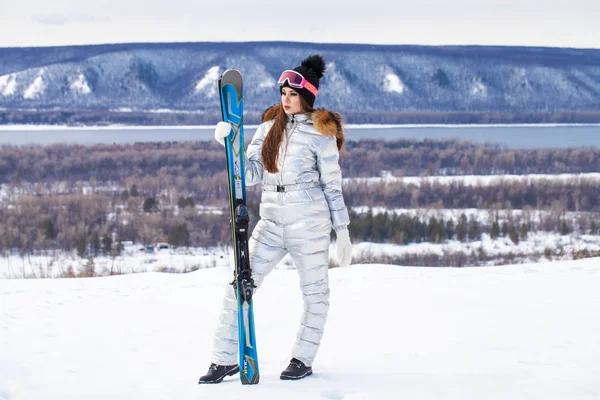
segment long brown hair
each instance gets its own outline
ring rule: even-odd
[[[261,154],[264,168],[270,173],[274,173],[279,172],[278,167],[278,161],[279,151],[285,130],[288,121],[288,117],[281,102],[280,102],[277,110],[275,122],[267,134],[263,144]],[[315,111],[302,96],[299,96],[303,113]]]

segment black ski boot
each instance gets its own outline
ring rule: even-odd
[[[295,358],[292,358],[289,365],[280,375],[280,379],[285,380],[296,380],[301,379],[312,374],[312,369],[309,365],[308,367],[301,361]]]
[[[199,380],[198,384],[208,384],[219,383],[223,380],[225,376],[231,376],[239,372],[239,366],[237,365],[223,366],[212,363],[206,375],[202,376]]]

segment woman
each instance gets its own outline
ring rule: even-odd
[[[266,275],[289,253],[299,273],[304,303],[304,312],[289,366],[281,374],[281,379],[299,379],[312,374],[312,365],[321,341],[329,307],[328,258],[331,228],[336,230],[338,263],[342,266],[350,265],[351,244],[348,232],[349,217],[342,194],[342,178],[338,158],[344,139],[340,114],[313,108],[321,79],[325,71],[325,62],[320,55],[312,55],[294,69],[284,71],[279,80],[281,102],[265,112],[263,120],[246,152],[246,185],[262,184],[263,192],[260,207],[260,218],[249,241],[250,263],[255,284],[259,287]],[[206,375],[200,378],[199,383],[219,383],[226,376],[239,372],[238,361],[237,303],[232,285],[228,285],[223,308],[215,336],[211,367]],[[230,131],[229,124],[222,122],[217,125],[215,137],[221,144]]]

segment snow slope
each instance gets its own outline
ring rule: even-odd
[[[231,271],[224,267],[204,269],[187,274],[142,273],[99,278],[77,279],[0,280],[0,400],[65,399],[262,399],[462,399],[591,399],[600,397],[600,290],[600,258],[576,261],[462,269],[364,265],[330,270],[332,295],[330,317],[313,376],[297,382],[279,381],[279,373],[288,363],[302,308],[297,275],[294,270],[274,270],[257,294],[255,306],[261,381],[256,387],[241,386],[237,375],[216,386],[199,386],[196,379],[208,369],[212,340],[225,283],[231,278]]]

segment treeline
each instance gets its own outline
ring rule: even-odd
[[[111,255],[118,255],[122,248],[122,242],[127,241],[148,245],[165,242],[175,247],[192,246],[196,247],[209,246],[230,242],[231,236],[228,216],[211,212],[199,212],[192,198],[180,196],[146,197],[139,195],[135,187],[113,196],[102,193],[55,195],[44,196],[34,195],[22,195],[12,203],[0,202],[0,252],[17,250],[23,254],[30,254],[40,250],[55,249],[69,251],[76,250],[81,257],[100,254]],[[250,201],[248,205],[251,221],[251,229],[258,220],[258,206]]]
[[[362,213],[351,212],[350,218],[352,222],[349,228],[352,238],[358,242],[366,242],[404,244],[428,242],[433,243],[443,243],[449,240],[457,240],[461,242],[479,241],[484,233],[489,235],[491,239],[497,239],[501,237],[507,237],[515,244],[526,239],[530,231],[535,232],[548,232],[567,235],[573,232],[584,234],[597,235],[600,231],[600,213],[588,213],[580,218],[568,219],[564,213],[556,212],[549,212],[538,218],[533,218],[527,213],[516,215],[508,214],[509,218],[501,218],[497,216],[490,221],[472,216],[468,217],[463,213],[456,219],[448,217],[426,217],[422,215],[410,215],[406,213],[386,212],[374,213],[372,209]],[[498,214],[499,210],[488,210],[492,214]]]
[[[23,255],[46,249],[75,250],[81,256],[104,254],[118,255],[123,241],[131,241],[145,245],[166,242],[175,247],[191,247],[213,246],[230,243],[231,235],[226,196],[217,207],[209,208],[196,203],[194,199],[174,192],[167,192],[158,197],[143,195],[134,184],[131,188],[112,194],[102,192],[85,194],[21,195],[9,201],[0,201],[0,252],[19,250]],[[369,207],[366,212],[351,212],[351,234],[354,241],[404,244],[425,242],[442,243],[451,240],[466,242],[479,241],[483,233],[489,234],[491,238],[508,237],[516,244],[527,237],[529,232],[552,232],[564,235],[572,233],[597,235],[600,229],[600,215],[599,211],[570,213],[556,202],[546,211],[535,211],[531,206],[515,212],[503,208],[501,203],[490,203],[488,208],[482,208],[478,217],[462,215],[454,217],[440,217],[442,208],[437,208],[439,215],[429,216],[430,210],[405,213],[392,211],[375,212]],[[258,192],[249,197],[251,230],[258,220]]]
[[[222,146],[212,142],[162,143],[100,145],[4,146],[0,148],[0,252],[19,250],[24,254],[46,249],[76,250],[80,255],[119,254],[123,240],[147,244],[167,242],[174,246],[211,246],[231,242],[225,164]],[[595,233],[599,224],[597,214],[600,210],[597,180],[581,178],[566,181],[553,179],[529,181],[525,179],[468,185],[461,181],[449,184],[425,180],[418,183],[407,183],[400,181],[366,183],[358,179],[347,181],[343,187],[347,207],[407,208],[505,210],[516,209],[547,210],[547,217],[536,219],[521,217],[506,221],[499,219],[497,227],[490,221],[415,217],[407,214],[369,212],[352,215],[351,229],[354,241],[402,243],[426,242],[441,243],[447,240],[474,241],[483,233],[508,236],[515,242],[531,231]],[[518,169],[547,173],[600,171],[600,149],[505,150],[497,146],[479,146],[455,140],[430,141],[399,140],[386,142],[365,140],[349,143],[341,154],[345,177],[377,176],[383,170],[398,172],[414,171],[416,175],[492,173],[514,173]],[[252,224],[257,222],[261,185],[247,188]],[[570,210],[585,216],[576,222],[565,217]]]
[[[137,126],[175,126],[216,124],[221,118],[220,112],[216,109],[194,112],[173,110],[172,112],[122,111],[83,109],[79,110],[0,110],[0,125],[15,124],[88,126],[102,126],[114,124]],[[511,112],[476,112],[462,111],[456,112],[434,111],[349,111],[339,110],[348,122],[354,124],[502,124],[531,123],[600,123],[600,110],[580,111],[526,112],[517,113]],[[250,110],[244,113],[245,122],[251,124],[259,124],[262,111]]]
[[[579,173],[600,171],[600,149],[595,148],[509,149],[496,144],[475,144],[471,142],[454,139],[435,140],[427,139],[421,141],[412,139],[380,140],[349,141],[341,156],[341,161],[346,177],[367,176],[377,176],[382,171],[388,171],[397,176],[452,175],[540,174]]]
[[[397,182],[384,182],[366,183],[361,181],[351,182],[344,185],[344,199],[350,204],[373,207],[378,206],[390,208],[446,208],[450,209],[465,208],[486,209],[497,206],[508,209],[517,209],[530,208],[539,210],[552,209],[560,213],[564,211],[593,212],[600,211],[599,181],[595,179],[573,179],[566,182],[549,178],[532,181],[526,179],[505,181],[500,180],[491,185],[476,184],[468,185],[463,182],[444,183],[424,181],[420,184]]]
[[[489,184],[467,184],[462,181],[447,183],[424,180],[420,183],[407,183],[400,181],[384,181],[366,182],[359,180],[346,182],[343,189],[346,203],[350,206],[385,207],[390,209],[399,208],[407,208],[464,209],[468,208],[487,209],[492,208],[517,209],[554,210],[558,213],[567,211],[582,212],[600,212],[600,198],[598,194],[599,180],[592,178],[576,178],[565,181],[551,178],[531,180],[524,179],[498,180]],[[225,172],[221,172],[211,177],[197,177],[190,179],[180,176],[171,181],[169,175],[149,176],[140,179],[128,178],[124,182],[101,185],[94,181],[65,184],[57,183],[38,184],[4,185],[5,198],[4,202],[16,202],[23,193],[40,196],[75,195],[81,193],[103,193],[108,196],[126,198],[132,193],[136,196],[152,197],[189,198],[196,204],[221,208],[227,205],[228,193]],[[260,202],[261,186],[247,187],[248,198],[252,201]]]
[[[139,181],[151,177],[156,185],[175,185],[178,190],[197,186],[195,179],[212,177],[223,172],[225,165],[222,147],[212,141],[197,142],[163,142],[151,143],[76,145],[59,144],[44,146],[29,145],[23,146],[3,145],[0,149],[0,183],[35,183],[42,184],[51,182],[72,183],[92,180],[98,183],[125,182],[129,184],[137,183],[140,188],[151,190]],[[455,139],[418,141],[411,139],[389,140],[376,140],[349,141],[342,151],[340,161],[345,178],[379,176],[382,171],[388,171],[397,176],[452,175],[537,174],[581,173],[600,171],[600,149],[587,148],[518,150],[502,148],[498,145],[479,145]]]
[[[93,180],[97,182],[123,182],[129,178],[140,179],[147,177],[154,177],[160,180],[167,180],[170,186],[179,176],[189,180],[198,177],[209,177],[223,171],[225,164],[223,149],[216,143],[207,141],[182,143],[168,142],[125,144],[111,144],[75,145],[59,144],[46,146],[32,145],[19,146],[5,145],[0,148],[0,182],[33,182],[37,183],[58,182],[73,182]]]

